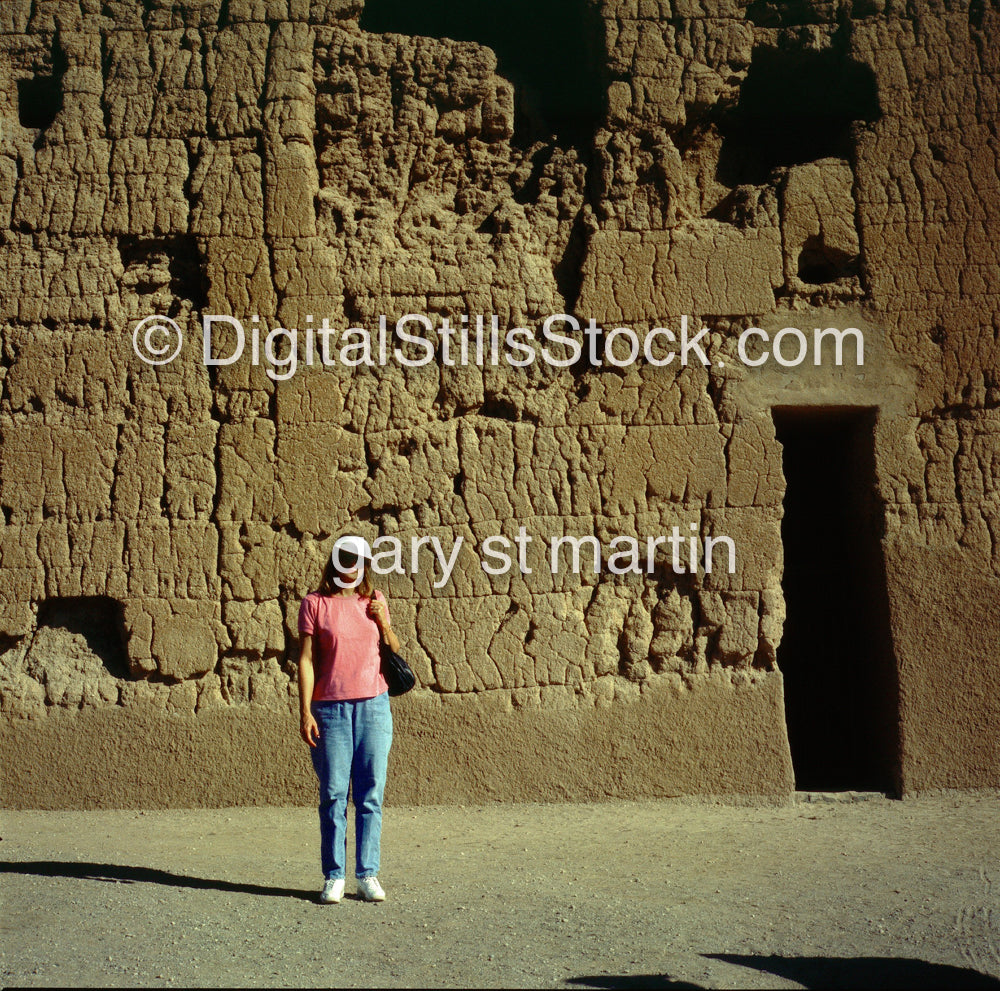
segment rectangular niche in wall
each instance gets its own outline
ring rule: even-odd
[[[786,718],[797,790],[862,790],[899,793],[899,726],[898,685],[890,631],[884,561],[880,545],[885,513],[875,483],[874,441],[876,409],[844,407],[775,407],[772,411],[782,455],[786,487],[782,525],[786,619],[777,658],[784,680]]]

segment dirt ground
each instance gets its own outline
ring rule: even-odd
[[[624,988],[643,987],[1000,987],[1000,795],[972,794],[889,800],[799,802],[781,807],[743,807],[675,802],[386,809],[381,876],[388,901],[320,906],[316,811],[310,809],[266,808],[154,812],[0,812],[0,984],[7,986],[502,986]]]

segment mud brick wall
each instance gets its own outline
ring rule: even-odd
[[[392,801],[529,800],[702,793],[782,798],[794,789],[779,653],[786,615],[782,523],[786,483],[774,411],[870,410],[880,586],[887,603],[894,789],[1000,786],[1000,107],[1000,10],[988,2],[621,0],[550,5],[581,44],[579,108],[568,114],[484,26],[473,41],[415,25],[403,5],[345,0],[12,0],[0,4],[0,777],[5,805],[51,807],[311,802],[315,782],[297,731],[296,614],[339,532],[465,540],[451,582],[435,588],[430,557],[417,574],[382,580],[418,689],[397,702]],[[342,329],[405,315],[497,314],[501,328],[538,324],[553,312],[646,331],[686,315],[709,326],[721,364],[552,367],[304,367],[278,383],[259,364],[204,365],[196,332],[203,314],[259,315],[261,326],[305,327],[308,314]],[[485,573],[473,549],[492,534],[647,536],[695,523],[699,535],[731,534],[738,548],[736,571],[677,575],[662,563],[649,574]],[[865,367],[741,367],[734,344],[745,327],[857,327],[865,333]],[[154,367],[134,354],[132,328],[151,313],[169,316],[191,334],[177,360]]]

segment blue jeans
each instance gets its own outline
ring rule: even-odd
[[[386,777],[388,755],[392,739],[392,719],[388,693],[373,698],[350,701],[320,701],[311,703],[311,710],[318,724],[320,736],[317,746],[310,749],[314,767],[319,780],[319,806],[322,872],[327,879],[345,878],[346,860],[346,812],[349,786],[353,786],[353,802],[355,806],[356,874],[358,878],[377,875],[380,863],[381,810]]]

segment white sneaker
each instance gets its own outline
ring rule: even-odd
[[[369,876],[358,879],[358,893],[365,901],[383,901],[385,898],[385,893],[376,876]]]
[[[341,879],[328,879],[325,884],[319,898],[320,902],[325,904],[340,903],[344,893],[345,887],[345,881],[342,877]]]

